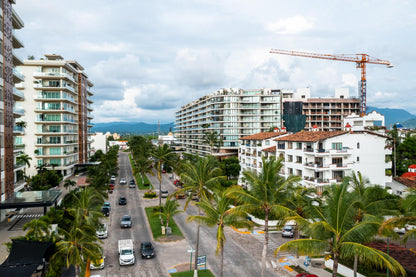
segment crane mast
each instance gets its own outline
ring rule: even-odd
[[[270,53],[277,54],[304,57],[322,59],[343,61],[356,63],[356,67],[361,69],[360,94],[361,116],[365,114],[367,109],[366,100],[367,96],[366,89],[367,86],[366,81],[366,63],[375,64],[380,64],[385,65],[389,68],[394,67],[389,61],[376,58],[372,57],[367,54],[356,54],[350,55],[342,54],[338,55],[322,54],[305,52],[284,50],[275,49],[271,49]]]

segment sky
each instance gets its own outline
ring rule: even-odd
[[[367,65],[367,105],[382,108],[402,108],[416,115],[416,50],[416,1],[384,0],[305,1],[257,0],[223,0],[219,1],[171,0],[146,1],[142,0],[41,0],[17,0],[14,8],[26,26],[15,32],[26,47],[15,52],[24,59],[32,55],[37,59],[42,58],[44,54],[58,54],[69,60],[75,60],[84,67],[89,78],[94,84],[93,90],[94,123],[125,121],[142,122],[154,124],[175,122],[175,114],[182,106],[223,88],[255,89],[259,88],[288,89],[310,88],[312,97],[333,97],[336,88],[349,88],[350,96],[358,96],[358,83],[361,71],[355,67],[355,63],[279,55],[268,53],[272,48],[334,55],[364,53],[376,58],[390,61],[395,67],[389,68],[383,65]]]

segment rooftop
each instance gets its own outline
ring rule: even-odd
[[[329,138],[341,135],[348,133],[347,131],[303,131],[287,136],[286,136],[275,139],[275,141],[287,141],[306,142],[313,142],[318,141]]]
[[[280,136],[286,134],[286,132],[263,132],[259,133],[243,137],[240,138],[240,140],[262,140],[271,138]]]

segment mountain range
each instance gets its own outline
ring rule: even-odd
[[[92,129],[93,132],[103,132],[118,133],[123,135],[136,134],[142,135],[149,134],[157,134],[159,129],[160,134],[166,134],[169,132],[174,130],[174,123],[160,124],[160,130],[157,124],[149,124],[141,122],[109,122],[107,123],[96,123]],[[375,111],[385,116],[385,125],[390,129],[394,124],[399,123],[403,125],[403,127],[410,128],[416,128],[416,115],[412,114],[407,111],[403,109],[377,108],[368,106],[367,112]]]

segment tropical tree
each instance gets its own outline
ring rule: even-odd
[[[91,260],[97,260],[101,257],[102,249],[100,245],[100,240],[95,237],[95,229],[81,220],[78,216],[74,221],[73,226],[68,230],[60,228],[59,229],[60,234],[62,234],[64,238],[56,243],[57,248],[57,252],[52,256],[52,260],[59,260],[63,258],[67,269],[70,265],[74,265],[76,269],[76,276],[80,276],[81,271],[86,269],[89,265]]]
[[[42,241],[46,239],[50,234],[49,226],[48,222],[45,221],[40,218],[38,219],[34,219],[27,223],[23,226],[23,230],[27,232],[25,236],[27,238],[31,240],[35,240]]]
[[[76,182],[70,179],[66,179],[64,183],[64,187],[65,189],[69,189],[77,184],[76,183]]]
[[[188,197],[184,207],[186,209],[191,199],[194,193],[200,200],[206,199],[210,199],[212,195],[211,190],[219,183],[220,179],[226,178],[223,176],[221,176],[222,171],[219,167],[213,166],[216,164],[209,158],[203,158],[199,157],[196,163],[189,163],[184,164],[181,175],[180,174],[181,179],[184,184],[184,188],[180,189],[175,193],[184,193],[188,195]],[[197,224],[196,242],[195,251],[195,270],[197,270],[197,260],[199,248],[200,225],[198,221]],[[200,215],[200,209],[198,206],[198,215]]]
[[[206,199],[196,203],[197,207],[201,209],[204,213],[204,215],[191,215],[187,217],[187,221],[196,221],[201,224],[211,227],[217,226],[217,234],[216,236],[217,240],[216,255],[220,254],[221,261],[220,266],[220,276],[223,277],[223,255],[224,245],[226,240],[224,228],[230,226],[238,228],[245,227],[252,227],[252,222],[247,220],[243,215],[246,214],[238,214],[235,209],[231,207],[233,200],[227,196],[227,191],[216,190],[213,196],[213,201]]]
[[[244,177],[249,185],[249,191],[246,191],[240,187],[234,187],[229,194],[236,198],[242,204],[235,208],[239,212],[254,213],[264,213],[265,227],[265,240],[263,245],[262,258],[262,265],[261,276],[264,276],[266,263],[266,257],[268,248],[269,234],[269,217],[272,216],[283,220],[286,216],[295,214],[294,212],[283,204],[288,197],[289,187],[300,180],[300,176],[290,176],[286,179],[278,174],[283,166],[282,159],[274,160],[275,159],[267,160],[263,157],[262,162],[263,165],[262,170],[259,174],[255,171],[244,170],[243,173]]]
[[[221,146],[223,142],[219,134],[215,131],[207,131],[204,133],[203,142],[203,143],[209,146],[210,148],[210,155],[212,155],[214,147],[218,150]]]
[[[179,204],[177,200],[175,199],[172,200],[171,197],[169,197],[165,200],[167,201],[164,203],[162,211],[155,212],[153,215],[157,216],[158,215],[162,216],[166,223],[165,228],[169,227],[169,222],[172,217],[177,214],[183,212],[183,210],[179,210],[180,205]]]
[[[341,184],[335,184],[331,186],[323,194],[327,197],[325,204],[321,206],[314,206],[315,211],[313,217],[315,222],[308,224],[308,234],[313,238],[307,239],[299,239],[286,242],[276,249],[275,254],[280,251],[290,251],[295,250],[304,255],[319,255],[328,250],[333,259],[333,268],[332,276],[336,277],[338,273],[339,258],[352,258],[356,253],[359,261],[368,264],[372,264],[380,268],[386,267],[395,274],[400,274],[404,276],[405,272],[401,265],[391,257],[383,252],[362,244],[373,238],[380,226],[382,221],[380,218],[367,214],[365,214],[361,221],[357,222],[355,218],[359,204],[352,194],[347,191],[348,185],[348,181]],[[290,218],[304,224],[308,221],[298,215]]]
[[[152,150],[151,155],[154,158],[156,165],[157,176],[159,181],[159,206],[161,206],[161,191],[162,171],[162,166],[169,161],[169,160],[174,154],[173,155],[171,148],[166,144],[161,145],[163,146],[159,146]]]
[[[152,163],[152,161],[145,157],[140,156],[140,157],[135,160],[136,166],[134,170],[133,171],[134,174],[140,173],[142,181],[144,182],[144,175],[147,173],[154,175],[154,174],[151,167]]]
[[[78,191],[73,195],[72,202],[68,210],[74,217],[84,221],[91,226],[98,226],[98,219],[103,216],[99,209],[104,202],[105,196],[102,192],[98,191],[92,187],[84,187]]]
[[[25,164],[29,169],[30,167],[30,160],[32,160],[32,159],[29,155],[22,153],[22,154],[16,157],[16,161],[17,163],[21,163]],[[26,168],[24,168],[24,175],[25,177],[23,178],[27,178],[26,173]]]

